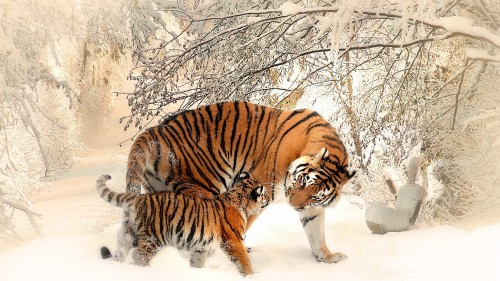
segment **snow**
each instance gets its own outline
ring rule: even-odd
[[[297,14],[303,11],[304,9],[304,8],[296,4],[289,2],[284,2],[280,7],[279,9],[281,12],[283,16],[287,16]]]
[[[457,16],[451,16],[449,17],[442,17],[438,19],[438,21],[442,26],[444,28],[448,31],[451,32],[463,32],[464,30],[472,28],[474,21],[471,19],[463,17]]]
[[[478,26],[474,26],[474,21],[468,18],[459,16],[452,16],[448,17],[442,17],[432,24],[442,27],[451,33],[457,33],[466,35],[477,38],[481,38],[486,40],[497,46],[500,46],[500,36],[497,34],[483,27]]]
[[[263,18],[261,17],[248,17],[247,20],[247,24],[253,24],[263,20]]]
[[[401,189],[401,187],[404,183],[402,179],[399,177],[397,173],[392,167],[387,166],[385,167],[384,167],[382,172],[385,180],[390,180],[393,182],[396,193],[397,192]]]
[[[490,118],[500,116],[500,108],[496,108],[491,110],[485,110],[482,112],[473,115],[467,118],[463,121],[462,129],[462,133],[464,133],[469,126],[471,124],[475,122],[476,122]],[[487,129],[494,129],[491,127]]]
[[[488,53],[488,52],[484,50],[480,50],[471,48],[467,48],[465,52],[466,57],[470,59],[485,60],[489,61],[500,62],[500,55],[493,56],[489,54]]]
[[[496,137],[492,143],[491,146],[494,147],[499,147],[500,145],[500,136],[498,137]]]

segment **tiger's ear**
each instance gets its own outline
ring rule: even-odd
[[[252,188],[251,194],[251,198],[255,201],[257,200],[259,196],[261,196],[264,190],[264,187],[261,185],[257,187],[253,189]]]
[[[346,172],[346,176],[349,180],[350,179],[355,176],[355,175],[357,171],[355,170],[347,170]]]
[[[318,154],[319,157],[320,155],[320,159],[324,160],[328,159],[329,155],[329,154],[328,150],[324,147],[323,147]]]
[[[327,160],[329,158],[329,154],[328,150],[324,147],[314,156],[314,162],[319,163],[322,161]]]

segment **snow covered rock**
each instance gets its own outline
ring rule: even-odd
[[[427,194],[426,190],[420,185],[413,183],[409,183],[404,185],[398,193],[396,208],[397,209],[406,213],[406,214],[410,219],[410,224],[414,224],[416,220],[421,203],[423,199]]]
[[[417,171],[423,162],[424,158],[422,155],[411,159],[408,168],[408,177],[407,184],[401,187],[397,193],[397,199],[396,208],[387,207],[387,204],[382,202],[377,202],[373,203],[366,209],[365,216],[367,227],[375,234],[384,234],[388,232],[396,232],[408,230],[410,226],[415,224],[416,220],[422,201],[427,194],[426,190],[420,185],[415,183]]]
[[[365,217],[368,228],[375,234],[384,234],[388,232],[398,232],[408,230],[409,226],[409,218],[408,213],[402,210],[396,209],[386,206],[386,203],[380,202],[373,202],[366,210]]]

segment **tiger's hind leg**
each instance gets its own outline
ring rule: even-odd
[[[167,191],[171,189],[170,183],[173,181],[176,174],[174,170],[178,167],[179,162],[175,154],[171,149],[171,143],[166,139],[159,140],[157,136],[168,132],[158,132],[164,129],[160,126],[150,128],[139,135],[133,144],[130,151],[127,165],[126,182],[126,191],[137,193],[153,193]]]
[[[135,193],[140,194],[151,193],[155,192],[153,185],[149,182],[146,175],[146,171],[141,170],[143,167],[138,164],[133,162],[129,162],[126,175],[126,191]]]
[[[190,264],[192,267],[201,268],[204,266],[206,260],[209,253],[205,250],[195,250],[191,252],[190,259]]]
[[[192,267],[201,268],[203,267],[207,258],[214,254],[215,250],[215,249],[210,247],[207,249],[200,249],[192,251],[190,255],[190,264]]]
[[[135,241],[135,239],[132,231],[129,225],[126,227],[122,227],[119,232],[118,237],[117,249],[115,253],[115,259],[118,261],[123,262],[126,258],[131,248],[134,247]]]
[[[127,234],[123,234],[121,229],[120,231],[119,237],[119,241],[117,244],[117,249],[115,253],[114,259],[120,262],[123,262],[126,258],[130,249],[133,247],[134,241],[130,242],[131,238],[133,241],[133,237],[128,236]],[[108,247],[104,246],[100,249],[101,256],[103,259],[107,259],[112,257],[112,255]]]
[[[134,233],[134,229],[132,227],[132,223],[130,220],[130,215],[129,211],[125,211],[123,218],[122,226],[119,231],[117,237],[118,242],[117,243],[117,249],[115,253],[114,259],[121,262],[125,260],[128,255],[128,253],[132,247],[136,246],[136,241]],[[109,250],[106,246],[101,249],[101,255],[103,259],[111,257]]]
[[[325,212],[324,208],[310,207],[300,212],[300,218],[311,248],[313,254],[318,261],[328,263],[336,263],[347,258],[347,256],[339,252],[335,253],[331,253],[327,246],[325,241],[324,224]]]

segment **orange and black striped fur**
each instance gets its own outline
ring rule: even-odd
[[[284,190],[289,204],[300,212],[301,220],[315,257],[321,262],[338,262],[340,257],[330,253],[326,246],[323,229],[324,209],[340,197],[343,184],[354,175],[348,171],[348,157],[345,147],[333,127],[315,111],[306,109],[286,111],[245,102],[225,102],[205,106],[169,117],[159,125],[147,129],[137,137],[131,148],[126,175],[127,191],[138,193],[142,190],[147,193],[170,191],[207,197],[215,196],[229,189],[242,171],[248,171],[259,181],[269,188],[270,202],[274,199],[277,192]],[[249,225],[257,217],[252,216]]]
[[[137,246],[132,255],[136,264],[143,265],[148,265],[151,259],[162,246],[171,245],[191,253],[190,261],[192,266],[199,267],[203,266],[207,253],[213,251],[216,247],[220,247],[236,265],[240,273],[245,276],[253,273],[246,249],[242,243],[248,217],[257,213],[268,204],[265,194],[265,188],[246,173],[242,173],[230,191],[224,192],[210,199],[184,195],[171,192],[162,192],[153,194],[119,193],[110,190],[106,185],[106,181],[110,179],[109,175],[100,176],[96,183],[97,192],[105,201],[124,209],[125,220],[129,220],[125,227],[131,227],[126,234],[130,237],[118,237],[123,241],[127,239],[126,243],[119,244],[115,258],[121,261],[125,259],[131,247]],[[107,249],[101,251],[103,258],[107,258]],[[124,235],[122,230],[119,235]]]

